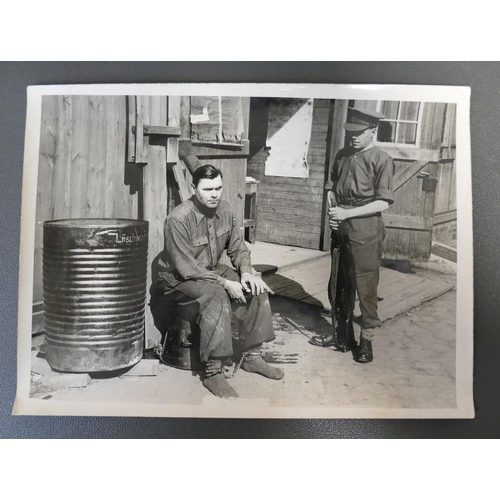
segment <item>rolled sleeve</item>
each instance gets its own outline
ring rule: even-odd
[[[176,218],[171,218],[166,220],[165,229],[165,247],[170,260],[169,264],[174,268],[182,280],[196,280],[212,282],[223,286],[226,280],[213,272],[209,271],[198,263],[195,258],[188,227],[183,221]]]
[[[375,173],[376,175],[375,179],[374,200],[382,200],[392,204],[394,201],[393,185],[394,163],[392,158],[388,157],[377,166]]]

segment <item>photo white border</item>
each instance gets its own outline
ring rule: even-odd
[[[28,87],[28,91],[22,199],[18,324],[18,385],[13,410],[14,415],[133,416],[156,417],[258,418],[396,418],[401,419],[424,418],[474,418],[473,389],[473,272],[472,205],[470,132],[470,87],[448,86],[392,85],[287,84],[111,84],[38,86]],[[330,408],[256,407],[247,401],[222,401],[207,405],[127,404],[118,403],[68,402],[30,398],[31,340],[35,226],[42,95],[211,95],[332,99],[397,100],[452,103],[457,103],[456,143],[457,147],[457,255],[456,374],[456,392],[457,408],[443,409],[403,409],[346,407]]]

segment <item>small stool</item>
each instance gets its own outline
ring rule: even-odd
[[[256,240],[257,226],[257,188],[260,181],[254,181],[250,182],[246,182],[245,203],[245,217],[243,225],[244,229],[249,228],[249,232],[248,241],[253,244]]]
[[[162,361],[167,365],[182,369],[196,371],[201,371],[204,367],[200,360],[199,351],[199,333],[197,325],[193,324],[186,320],[174,316],[169,323],[166,330],[165,339],[161,357]]]

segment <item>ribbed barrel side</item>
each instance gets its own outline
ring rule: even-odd
[[[133,365],[141,359],[143,352],[146,291],[148,227],[148,222],[116,219],[110,220],[75,219],[62,221],[48,221],[44,225],[43,271],[44,315],[48,362],[53,368],[61,371],[78,372],[110,371]]]

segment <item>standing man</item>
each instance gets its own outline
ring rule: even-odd
[[[344,124],[349,146],[339,151],[335,159],[329,180],[324,189],[328,189],[329,223],[332,233],[332,266],[329,287],[329,296],[332,307],[333,333],[328,337],[316,336],[311,340],[313,344],[325,347],[333,345],[346,352],[355,347],[352,323],[356,292],[358,296],[361,313],[361,328],[360,343],[354,360],[366,364],[374,359],[372,345],[376,330],[381,324],[377,311],[378,299],[377,291],[385,230],[381,214],[393,201],[393,180],[394,164],[392,158],[373,144],[379,120],[385,117],[380,113],[354,108],[348,108],[348,121]]]
[[[241,367],[244,371],[260,374],[271,379],[281,379],[284,375],[283,371],[266,363],[262,357],[260,350],[263,342],[269,342],[275,338],[268,292],[273,293],[261,278],[253,275],[251,265],[250,254],[227,202],[221,200],[223,186],[221,173],[210,164],[197,168],[193,175],[193,196],[176,207],[165,221],[165,245],[159,261],[160,272],[157,280],[152,287],[152,301],[169,310],[174,309],[184,319],[197,322],[200,332],[199,347],[201,360],[205,365],[205,375],[202,382],[207,389],[217,396],[225,398],[239,397],[222,374],[222,362],[233,354],[231,325],[232,311],[239,323],[239,338],[246,354]],[[224,249],[237,272],[219,262]]]

